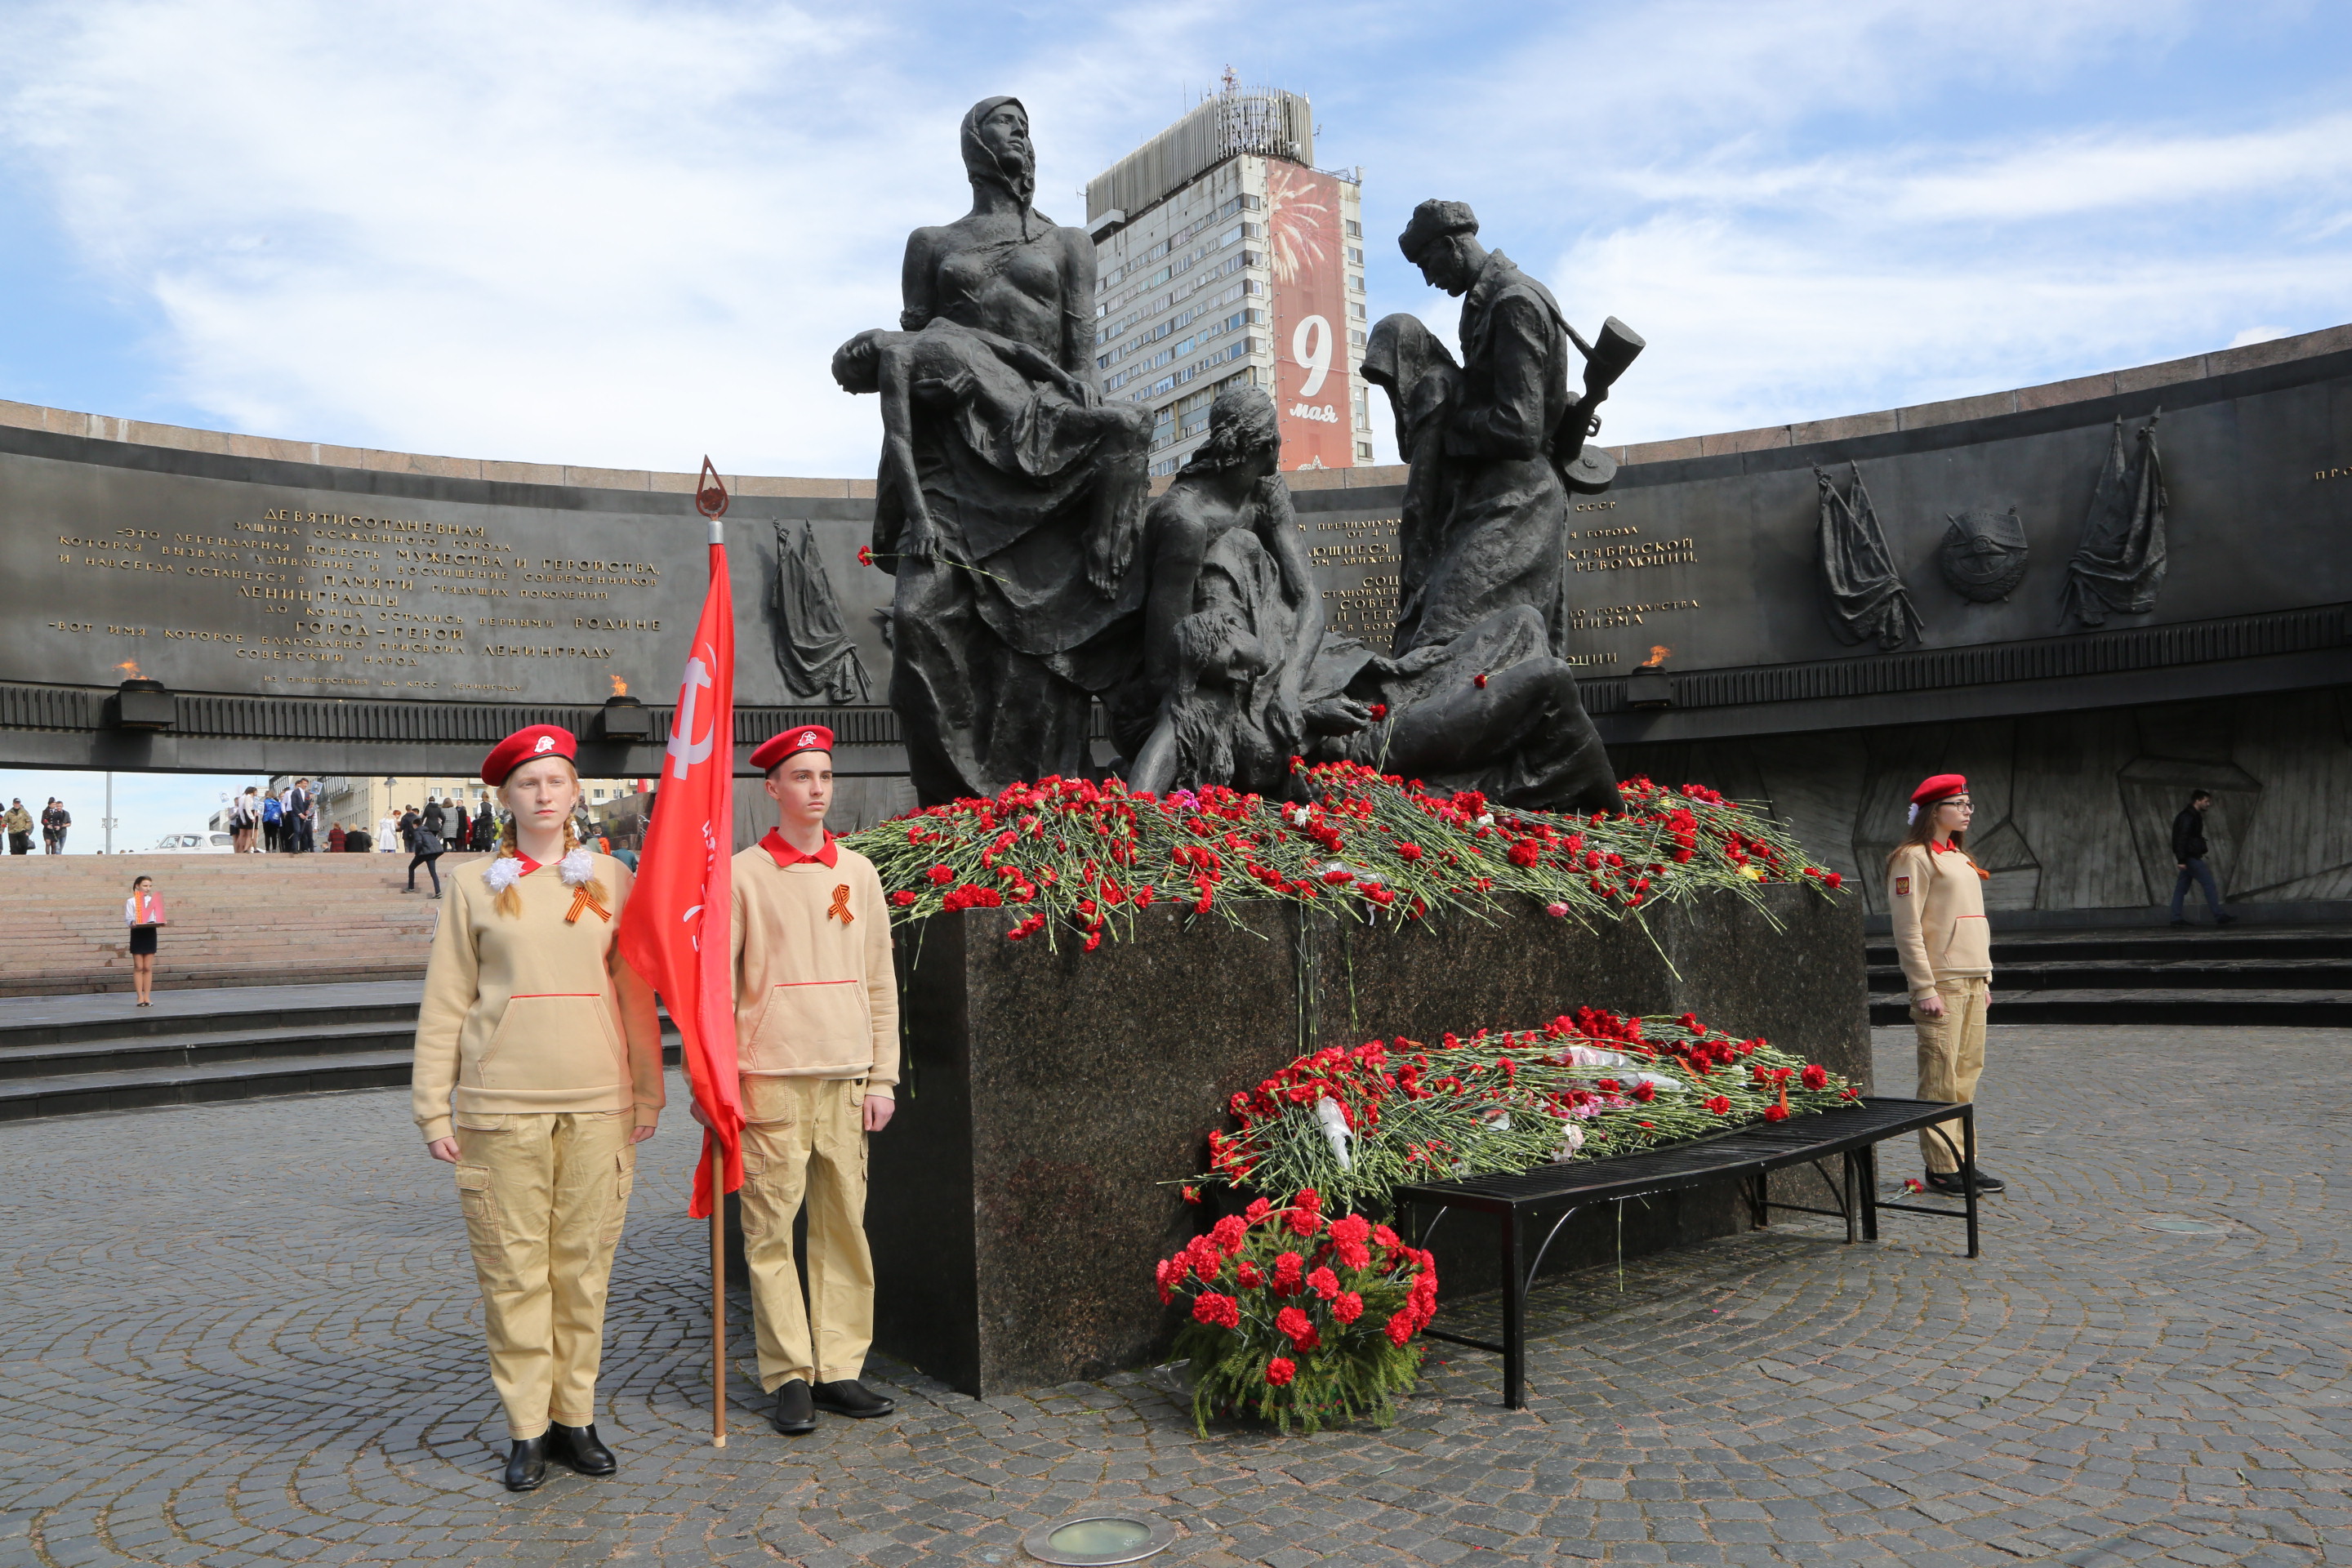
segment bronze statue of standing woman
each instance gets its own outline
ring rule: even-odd
[[[976,104],[961,123],[961,151],[974,195],[971,211],[952,224],[913,231],[905,256],[900,332],[860,334],[835,357],[835,373],[846,390],[881,393],[887,430],[877,493],[874,556],[896,576],[890,704],[899,716],[917,795],[924,804],[998,792],[1013,782],[1085,772],[1090,701],[1128,676],[1139,659],[1143,577],[1135,558],[1148,482],[1150,415],[1133,405],[1104,405],[1094,382],[1094,246],[1083,231],[1057,226],[1032,207],[1036,167],[1025,110],[1016,99],[997,97]]]

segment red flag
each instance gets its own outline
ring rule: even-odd
[[[709,1121],[688,1213],[706,1218],[715,1199],[710,1179],[712,1139],[724,1152],[724,1190],[733,1192],[742,1182],[740,1139],[742,1124],[731,974],[732,735],[733,619],[727,558],[719,520],[728,500],[707,459],[708,487],[698,493],[698,506],[709,520],[709,588],[685,668],[671,735],[632,896],[624,912],[617,942],[625,957],[662,998],[683,1037],[683,1055],[695,1100]]]

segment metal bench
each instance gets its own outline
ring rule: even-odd
[[[1496,1215],[1498,1220],[1503,1330],[1502,1342],[1429,1329],[1429,1338],[1503,1355],[1506,1407],[1525,1407],[1525,1300],[1549,1247],[1571,1216],[1584,1208],[1693,1187],[1728,1176],[1743,1177],[1754,1227],[1767,1226],[1772,1208],[1843,1218],[1847,1242],[1877,1239],[1877,1215],[1882,1209],[1965,1219],[1968,1258],[1979,1256],[1979,1196],[1975,1181],[1973,1106],[1912,1100],[1865,1098],[1853,1106],[1777,1123],[1759,1122],[1717,1136],[1640,1152],[1505,1174],[1403,1186],[1393,1194],[1399,1216],[1428,1215],[1412,1232],[1423,1247],[1449,1211],[1460,1209]],[[1963,1178],[1965,1205],[1961,1211],[1877,1200],[1875,1144],[1954,1118],[1962,1122],[1962,1142],[1955,1151]],[[1771,1171],[1810,1163],[1833,1194],[1833,1210],[1769,1201],[1766,1183]],[[1521,1268],[1523,1220],[1558,1215],[1526,1268]],[[1833,1182],[1819,1162],[1841,1157],[1843,1179]]]

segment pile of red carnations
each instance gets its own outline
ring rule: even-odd
[[[963,799],[889,820],[846,840],[875,863],[899,921],[980,907],[1018,907],[1026,911],[1006,934],[1011,940],[1076,938],[1087,951],[1131,933],[1139,913],[1159,904],[1231,918],[1237,903],[1268,899],[1341,910],[1400,924],[1452,910],[1486,919],[1509,894],[1526,895],[1558,918],[1614,917],[1716,888],[1754,897],[1764,883],[1804,883],[1827,891],[1840,886],[1840,874],[1809,865],[1792,838],[1774,822],[1697,784],[1668,790],[1640,777],[1621,785],[1628,811],[1584,816],[1504,808],[1472,792],[1443,796],[1353,763],[1298,764],[1303,800],[1289,803],[1214,787],[1154,797],[1109,782],[1054,778],[1012,786],[993,799]]]
[[[1838,1075],[1778,1050],[1761,1038],[1738,1038],[1707,1027],[1694,1016],[1632,1018],[1588,1008],[1532,1031],[1447,1035],[1433,1046],[1402,1038],[1307,1055],[1229,1103],[1239,1131],[1211,1134],[1212,1172],[1201,1179],[1275,1194],[1310,1187],[1348,1206],[1384,1209],[1397,1185],[1470,1175],[1523,1172],[1541,1165],[1617,1154],[1853,1104],[1861,1091]]]
[[[1213,1415],[1244,1415],[1307,1432],[1366,1417],[1383,1426],[1393,1424],[1393,1397],[1413,1385],[1424,1350],[1418,1337],[1435,1311],[1437,1281],[1432,1257],[1358,1213],[1328,1219],[1321,1194],[1309,1188],[1278,1205],[1260,1197],[1241,1215],[1226,1216],[1156,1269],[1162,1302],[1189,1299],[1189,1315],[1176,1340],[1175,1353],[1190,1359],[1197,1430]]]

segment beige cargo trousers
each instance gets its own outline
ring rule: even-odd
[[[1985,1029],[1990,982],[1982,976],[1938,978],[1935,988],[1945,1007],[1941,1017],[1927,1017],[1915,1003],[1909,1011],[1916,1032],[1917,1097],[1924,1100],[1972,1103],[1985,1061]],[[1922,1130],[1920,1136],[1925,1164],[1929,1173],[1950,1173],[1959,1171],[1958,1151],[1966,1147],[1963,1124],[1956,1118]],[[1980,1168],[1983,1153],[1979,1127],[1975,1160]]]
[[[741,1219],[754,1310],[758,1361],[762,1387],[771,1393],[793,1377],[821,1383],[859,1378],[872,1338],[875,1274],[864,1223],[868,1142],[862,1125],[866,1080],[745,1075],[740,1079],[744,1115]],[[793,1251],[793,1221],[805,1203],[808,1215],[805,1300]]]
[[[506,1410],[510,1436],[522,1441],[543,1435],[551,1420],[572,1427],[593,1424],[609,1277],[634,1182],[633,1110],[527,1114],[457,1113],[453,1124],[460,1152],[456,1176],[482,1300],[492,1379]]]

